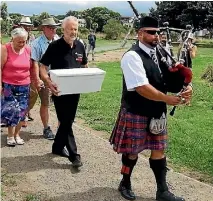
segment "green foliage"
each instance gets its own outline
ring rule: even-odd
[[[55,17],[59,20],[63,20],[66,16],[67,15],[56,15]]]
[[[6,20],[2,20],[0,21],[1,25],[1,33],[7,33],[7,24]]]
[[[201,79],[205,79],[206,80],[212,84],[213,84],[213,65],[209,65],[206,69],[202,76],[201,75]]]
[[[81,11],[74,11],[70,10],[66,13],[65,17],[72,16],[77,17],[75,18],[79,18],[81,15]]]
[[[22,15],[18,13],[10,13],[9,15],[12,20],[13,20],[13,24],[17,24],[16,25],[20,22]]]
[[[8,15],[7,4],[5,2],[1,2],[1,18],[4,20],[6,20]]]
[[[31,18],[32,24],[33,22],[34,27],[38,27],[39,26],[41,22],[40,21],[39,16],[35,15],[34,14]]]
[[[80,38],[87,38],[88,34],[89,34],[89,30],[87,28],[83,27],[79,27],[79,32],[78,33],[80,34],[78,34]]]
[[[125,30],[121,23],[120,22],[120,21],[112,19],[110,19],[107,24],[103,27],[103,30],[106,35],[106,39],[114,39],[114,40],[118,39],[121,34],[125,32]]]
[[[56,34],[61,37],[63,34],[63,30],[60,26],[58,29],[57,27]]]
[[[39,16],[40,17],[38,17],[40,22],[45,19],[48,18],[52,17],[46,12],[42,12]]]
[[[152,8],[150,10],[150,15],[155,17],[158,18],[161,24],[161,26],[163,22],[168,21],[172,27],[181,28],[185,28],[186,25],[189,24],[193,25],[194,28],[209,28],[209,29],[213,27],[213,2],[209,1],[176,1],[178,2],[170,1],[162,1],[160,2],[156,2],[156,9]]]
[[[96,23],[98,24],[97,32],[102,32],[103,30],[103,26],[106,25],[108,20],[113,18],[116,19],[120,18],[120,14],[111,10],[110,10],[105,7],[95,7],[93,8],[84,10],[81,14],[82,18],[84,18],[86,20],[87,24],[87,28],[90,29],[91,29],[93,24]]]
[[[12,27],[9,21],[7,20],[1,20],[0,25],[1,23],[1,33],[5,34],[10,35],[10,34]]]

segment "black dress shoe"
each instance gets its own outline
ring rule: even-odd
[[[123,181],[121,181],[118,189],[120,192],[122,197],[123,197],[128,200],[135,200],[136,198],[135,194],[134,193],[131,188],[131,182],[129,185],[125,186],[123,185]]]
[[[69,153],[67,149],[66,150],[66,146],[62,151],[57,151],[53,149],[52,152],[54,154],[59,155],[59,156],[68,158],[69,157]]]
[[[72,166],[76,168],[83,166],[83,163],[81,161],[81,157],[79,155],[75,157],[77,158],[73,161],[70,162],[72,162]]]
[[[185,199],[180,197],[175,196],[174,194],[168,191],[160,192],[158,191],[156,194],[156,200],[159,201],[185,201]]]

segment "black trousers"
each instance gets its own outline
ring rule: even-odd
[[[57,132],[55,138],[53,145],[53,149],[60,152],[66,146],[70,156],[70,160],[73,161],[76,159],[77,153],[77,146],[75,140],[75,138],[73,134],[72,125],[74,121],[80,96],[79,94],[70,94],[72,95],[53,96],[53,100],[58,120],[59,120],[60,124]]]

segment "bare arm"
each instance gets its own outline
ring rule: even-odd
[[[179,98],[181,97],[167,95],[161,92],[155,88],[151,85],[149,84],[145,84],[147,85],[140,86],[136,88],[135,88],[137,93],[146,98],[150,100],[157,101],[159,101],[167,103],[169,105],[177,105],[179,104],[181,99]]]
[[[1,62],[0,77],[1,80],[0,81],[1,82],[0,87],[0,92],[2,89],[2,70],[7,60],[7,50],[5,45],[1,45]]]
[[[197,47],[198,46],[192,46],[194,47],[190,48],[190,54],[191,58],[195,58],[196,57]]]
[[[40,79],[39,76],[39,65],[37,61],[32,60],[32,64],[35,72],[35,75],[38,81]]]
[[[40,70],[40,74],[41,78],[43,81],[48,83],[48,81],[52,81],[51,80],[48,74],[47,69],[48,67],[42,64],[41,63]]]
[[[56,84],[52,82],[47,72],[47,69],[48,67],[42,64],[41,63],[40,70],[41,79],[47,84],[54,95],[58,96],[58,92],[59,94],[58,88]]]
[[[5,64],[7,60],[7,50],[5,45],[1,45],[1,69],[3,69],[3,67]]]

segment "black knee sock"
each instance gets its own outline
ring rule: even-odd
[[[138,158],[134,159],[133,160],[128,158],[128,155],[124,155],[123,153],[122,158],[122,166],[121,173],[123,176],[123,185],[127,185],[127,187],[130,183],[130,179],[133,169],[137,162]]]
[[[166,157],[165,157],[161,159],[151,159],[151,158],[149,159],[150,167],[153,170],[155,177],[157,185],[157,190],[163,192],[168,190],[168,187],[166,181],[166,177],[167,169],[166,164],[167,166],[166,161]]]

